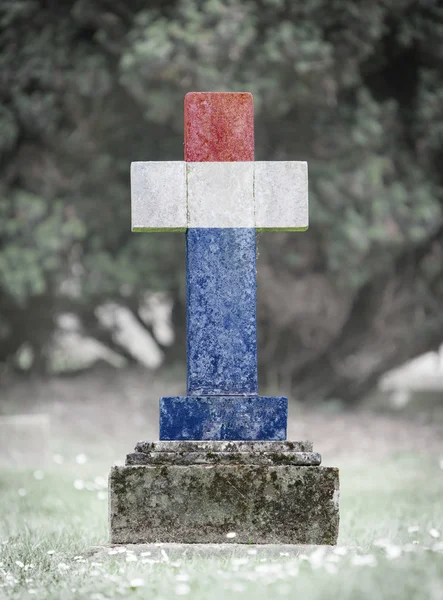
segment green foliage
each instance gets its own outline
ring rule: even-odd
[[[82,222],[75,218],[65,218],[64,213],[65,208],[63,202],[55,201],[49,204],[43,199],[21,190],[16,190],[11,194],[9,202],[4,199],[0,202],[0,235],[4,246],[0,254],[0,286],[3,292],[19,305],[24,305],[34,296],[56,292],[53,287],[63,272],[63,263],[73,244],[84,238],[85,230]]]
[[[443,133],[443,97],[441,48],[443,33],[441,10],[435,2],[324,0],[289,2],[282,0],[173,0],[144,3],[137,0],[71,1],[50,4],[34,0],[1,3],[0,157],[2,173],[0,195],[0,298],[10,306],[31,307],[36,297],[51,296],[48,308],[51,314],[66,305],[91,311],[106,298],[136,305],[145,291],[162,289],[184,298],[184,244],[181,234],[130,234],[129,161],[181,159],[183,95],[190,90],[249,90],[255,95],[257,159],[300,159],[309,161],[311,214],[310,253],[301,233],[290,236],[279,259],[288,276],[306,274],[315,267],[344,292],[356,292],[378,272],[391,266],[399,255],[430,237],[442,220],[441,173],[440,162]],[[276,238],[273,233],[260,238],[265,259],[273,250]],[[1,328],[10,338],[18,335],[16,329]]]

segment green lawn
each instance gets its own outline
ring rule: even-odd
[[[95,557],[88,554],[91,546],[107,544],[107,501],[105,488],[108,466],[92,460],[79,465],[72,458],[43,472],[2,470],[0,474],[0,598],[88,599],[121,598],[168,599],[182,596],[194,599],[252,598],[351,599],[441,600],[443,596],[443,472],[438,455],[402,454],[383,457],[378,463],[340,459],[335,464],[341,468],[341,546],[360,546],[359,551],[322,555],[317,552],[309,557],[263,559],[245,549],[242,557],[170,559],[166,554],[157,562],[150,557],[125,553],[109,555],[107,550]]]

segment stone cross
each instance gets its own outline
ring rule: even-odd
[[[186,397],[163,397],[160,402],[160,441],[138,442],[134,452],[127,455],[125,465],[113,467],[109,479],[111,543],[117,544],[139,543],[210,544],[336,544],[339,525],[339,474],[337,468],[320,466],[321,458],[309,441],[286,441],[287,398],[259,396],[257,381],[255,229],[303,230],[308,226],[306,162],[254,162],[252,95],[244,93],[189,93],[185,99],[185,161],[132,163],[133,230],[186,230],[188,380]]]
[[[308,196],[307,163],[290,161],[254,161],[253,96],[248,93],[224,93],[192,92],[185,95],[184,112],[185,132],[184,161],[136,162],[131,164],[132,231],[186,231],[187,339],[187,395],[183,397],[163,397],[160,401],[160,440],[286,440],[287,398],[260,396],[258,392],[256,323],[256,230],[304,231],[308,226]]]

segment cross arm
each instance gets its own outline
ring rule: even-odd
[[[307,162],[301,161],[256,161],[254,165],[255,227],[259,230],[272,230],[303,231],[307,229],[309,224],[308,205],[308,175]]]
[[[167,161],[163,162],[134,162],[131,166],[132,231],[184,231],[188,228],[229,228],[240,227],[270,230],[302,231],[308,229],[308,188],[307,163],[298,161],[200,162]]]
[[[188,226],[187,209],[186,170],[184,161],[154,161],[150,162],[131,162],[131,229],[136,232],[145,231],[186,231]]]

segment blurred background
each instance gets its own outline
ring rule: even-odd
[[[0,170],[0,413],[18,412],[18,402],[26,402],[31,413],[37,398],[54,398],[58,402],[71,393],[74,402],[100,397],[106,405],[104,388],[110,385],[123,406],[140,388],[139,404],[160,380],[158,395],[185,391],[185,239],[177,233],[131,234],[129,168],[131,160],[181,160],[183,151],[183,96],[188,91],[251,91],[255,97],[256,160],[308,160],[310,175],[310,228],[305,234],[266,232],[257,235],[259,366],[261,392],[288,394],[293,402],[308,405],[329,400],[329,406],[354,407],[376,391],[379,404],[404,407],[414,394],[427,394],[441,405],[443,368],[439,348],[443,340],[443,170],[443,7],[433,0],[255,0],[1,0],[0,5]]]
[[[437,600],[442,597],[443,493],[443,300],[443,2],[435,0],[0,0],[0,593],[15,599],[35,594],[41,599],[170,598],[192,591],[192,597],[238,598],[246,581],[251,598],[292,597],[323,599]],[[306,233],[270,232],[257,234],[259,369],[261,394],[289,396],[288,440],[312,440],[324,463],[340,468],[340,544],[369,553],[325,565],[293,572],[269,570],[276,581],[242,577],[238,566],[196,566],[189,585],[176,588],[176,562],[152,567],[150,558],[122,567],[78,564],[91,546],[108,543],[106,478],[111,464],[121,464],[138,440],[158,440],[158,397],[185,394],[185,236],[181,233],[130,233],[130,161],[183,160],[183,98],[187,91],[251,91],[255,98],[256,160],[308,160],[310,184],[310,228]]]

